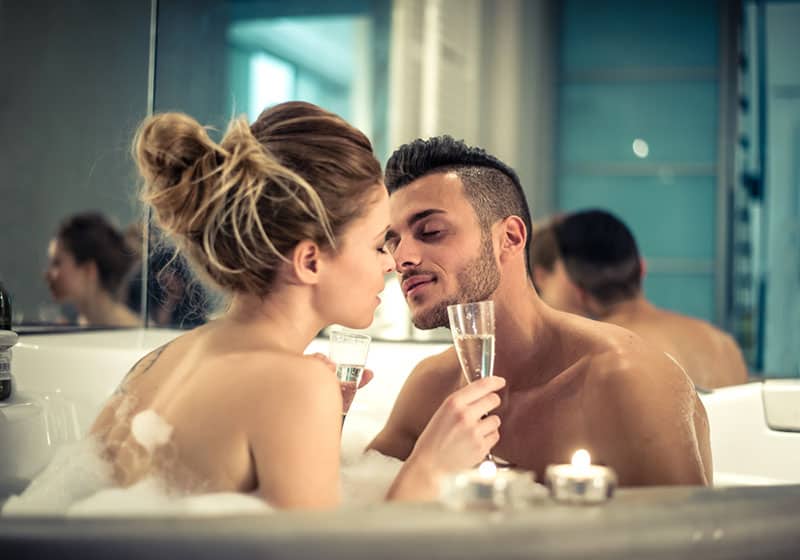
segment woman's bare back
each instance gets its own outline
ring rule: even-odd
[[[133,367],[101,412],[91,430],[92,435],[98,438],[104,457],[113,467],[115,482],[121,486],[129,486],[148,476],[160,477],[168,490],[188,493],[225,491],[252,492],[259,489],[259,483],[253,450],[254,425],[264,424],[261,415],[280,406],[277,401],[286,397],[281,390],[286,386],[287,366],[298,370],[297,359],[304,366],[310,358],[288,357],[279,352],[251,347],[233,340],[218,327],[210,324],[189,332],[146,356]],[[339,393],[331,373],[334,396]],[[284,413],[283,421],[293,421]]]
[[[169,489],[184,491],[250,491],[255,485],[242,416],[246,411],[240,406],[232,408],[239,394],[234,372],[224,371],[225,353],[204,346],[209,334],[202,328],[186,334],[147,355],[134,366],[101,412],[91,431],[99,440],[105,458],[113,465],[115,482],[122,486],[128,486],[148,476],[161,477]]]

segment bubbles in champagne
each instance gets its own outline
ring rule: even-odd
[[[343,414],[347,413],[354,398],[365,367],[363,365],[341,364],[337,366],[337,377],[340,381],[343,404]]]
[[[468,382],[470,382],[493,375],[495,335],[491,334],[468,334],[466,335],[459,335],[454,338],[455,348],[464,373]]]

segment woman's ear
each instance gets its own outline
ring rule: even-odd
[[[522,219],[517,216],[513,215],[504,219],[500,224],[501,228],[500,257],[501,261],[507,256],[516,255],[520,253],[524,253],[527,237],[527,233],[525,225]]]
[[[297,244],[292,253],[292,267],[293,275],[300,283],[307,284],[317,284],[319,281],[319,272],[321,264],[321,251],[319,247],[315,242],[308,240],[304,240]]]

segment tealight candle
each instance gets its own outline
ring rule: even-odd
[[[512,491],[513,486],[521,486],[520,482],[527,480],[533,485],[533,473],[506,469],[498,470],[497,465],[492,461],[487,460],[480,464],[477,468],[458,472],[450,476],[445,480],[441,490],[441,501],[446,505],[454,509],[475,509],[494,510],[514,505]]]
[[[612,468],[592,464],[589,452],[581,448],[573,455],[571,464],[551,465],[547,467],[545,478],[552,497],[558,501],[574,503],[598,503],[609,499],[612,495],[617,483],[617,477]]]

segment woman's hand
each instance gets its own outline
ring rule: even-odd
[[[307,355],[314,358],[320,360],[328,366],[335,375],[336,369],[336,364],[328,358],[325,354],[317,352],[317,353]],[[374,372],[370,369],[364,369],[360,382],[358,386],[359,389],[366,385],[374,378]]]

